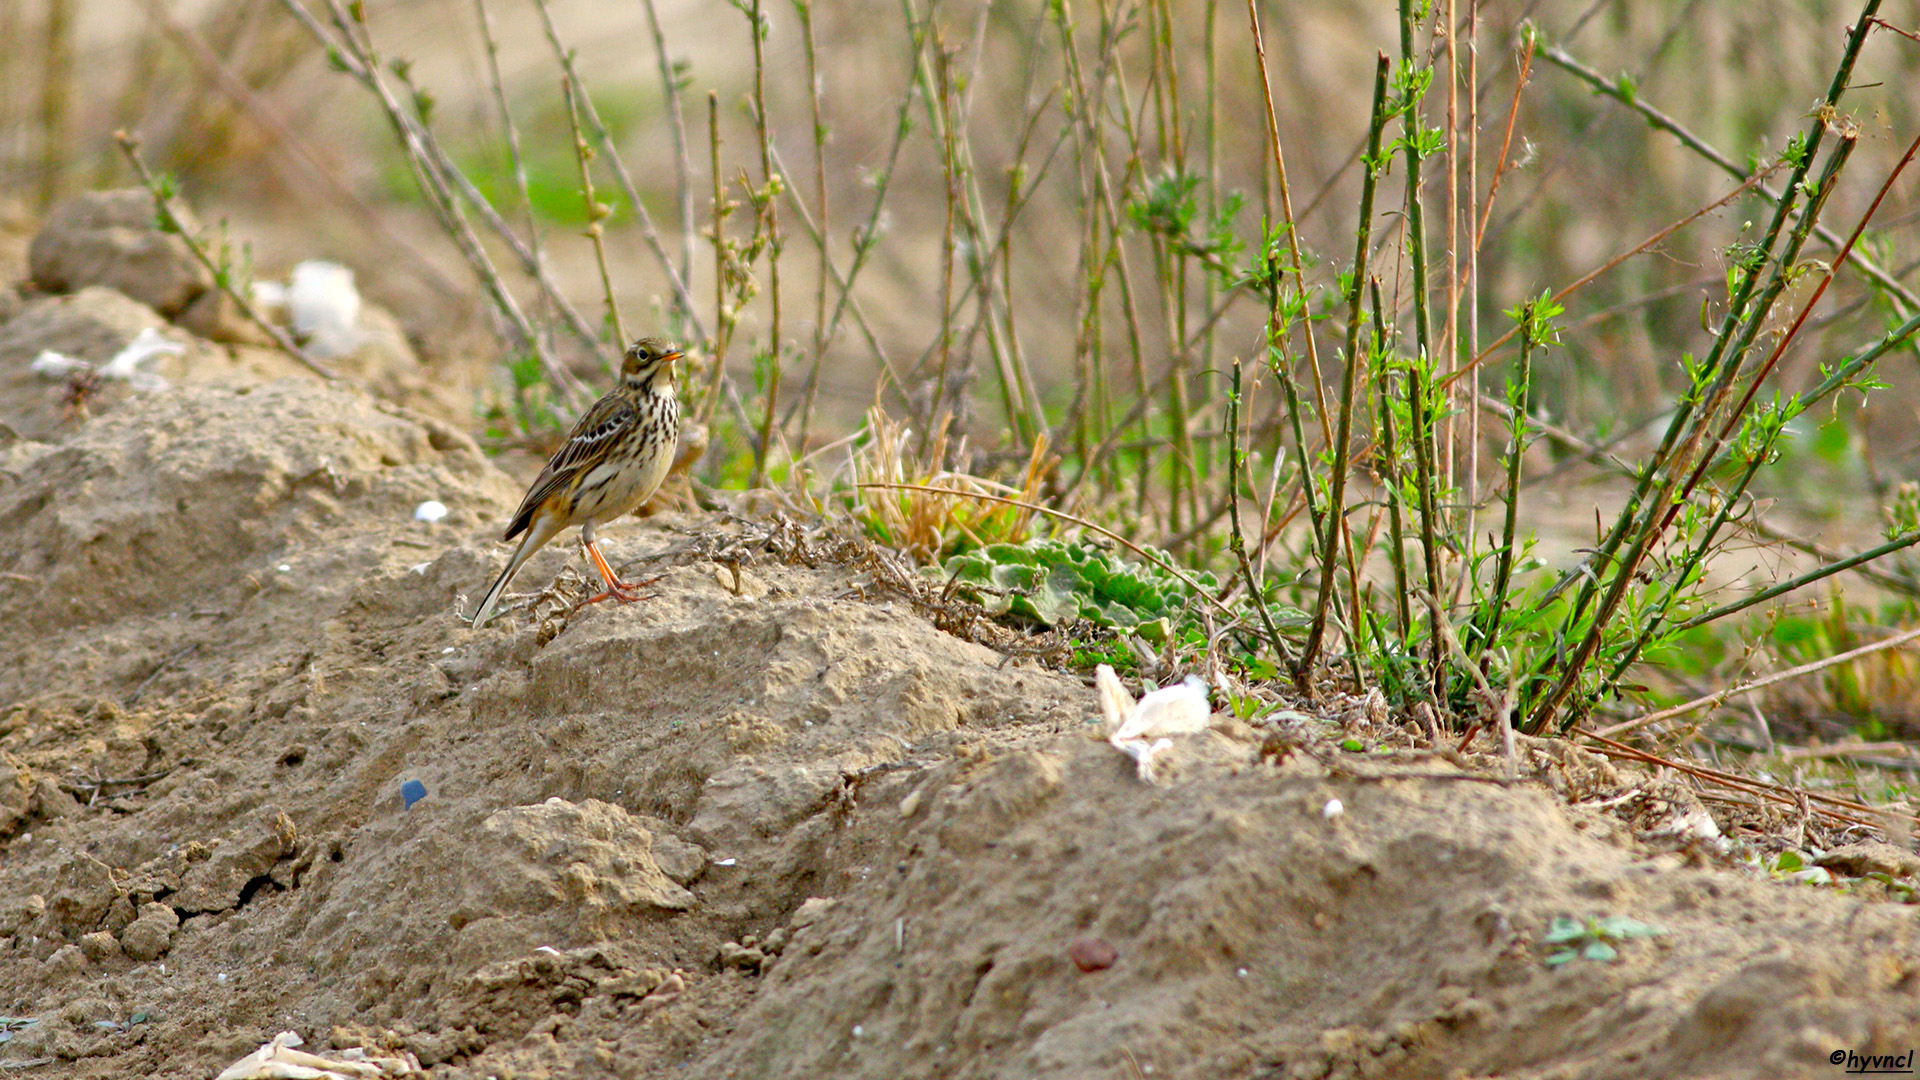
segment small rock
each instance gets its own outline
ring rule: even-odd
[[[105,286],[142,302],[170,318],[176,317],[213,284],[210,273],[198,263],[181,237],[161,231],[155,224],[156,206],[152,195],[142,188],[85,193],[57,207],[29,248],[29,269],[35,285],[50,293],[68,293],[93,285]]]
[[[87,977],[88,963],[85,955],[78,945],[69,944],[59,948],[41,964],[39,973],[44,985],[51,986],[73,985]]]
[[[78,944],[83,954],[94,964],[101,964],[119,955],[121,951],[120,943],[108,931],[96,931],[82,936]]]
[[[43,777],[36,784],[30,810],[31,815],[50,820],[55,820],[79,812],[81,807],[78,801],[50,778]]]
[[[1858,877],[1873,873],[1883,873],[1893,877],[1920,877],[1920,856],[1890,844],[1874,840],[1864,840],[1834,849],[1814,860],[1814,864],[1840,875]]]
[[[716,583],[733,595],[744,599],[757,600],[765,598],[769,592],[769,588],[765,581],[743,569],[736,563],[716,565],[713,570],[713,577]]]
[[[447,883],[454,895],[454,916],[462,924],[511,912],[545,911],[562,904],[576,933],[607,933],[660,911],[683,911],[695,906],[696,897],[666,876],[652,857],[653,834],[623,808],[592,798],[576,804],[556,797],[539,804],[505,808],[489,815],[463,844],[470,851]]]
[[[753,972],[759,972],[767,958],[765,953],[758,949],[734,942],[725,942],[718,949],[719,962],[722,968],[736,968]]]
[[[174,934],[180,923],[179,917],[171,906],[157,902],[142,905],[136,919],[121,931],[120,946],[131,959],[141,962],[148,962],[158,959],[170,949]]]
[[[1104,940],[1088,936],[1081,936],[1070,942],[1067,951],[1069,957],[1081,972],[1088,973],[1112,967],[1117,961],[1118,953],[1114,946]]]
[[[221,843],[205,861],[191,867],[184,876],[180,890],[172,899],[176,908],[192,913],[225,911],[236,906],[247,884],[255,878],[266,876],[282,858],[291,856],[297,850],[297,832],[291,820],[276,806],[268,805],[256,810],[251,820]]]
[[[681,971],[675,970],[666,975],[664,979],[639,1002],[639,1008],[642,1013],[666,1006],[682,996],[686,987]]]
[[[58,1012],[59,1020],[73,1027],[87,1027],[102,1023],[112,1023],[116,1013],[114,1005],[103,997],[83,996],[69,1000],[61,1006]]]
[[[11,897],[0,899],[0,937],[14,936],[22,932],[42,917],[48,907],[42,894],[35,893],[22,897]]]
[[[81,853],[60,869],[53,890],[47,901],[48,911],[55,926],[66,936],[73,938],[100,928],[115,900],[123,898],[121,888],[125,872],[116,870],[88,854]]]
[[[709,853],[700,846],[666,834],[656,834],[652,847],[652,854],[662,873],[675,883],[684,886],[689,886],[703,874],[709,862]]]
[[[21,759],[10,753],[0,751],[0,837],[8,837],[29,817],[35,790],[35,782],[32,771]]]
[[[790,920],[790,927],[796,931],[812,925],[830,912],[837,904],[837,900],[830,898],[810,897],[800,905]]]

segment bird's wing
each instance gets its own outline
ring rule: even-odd
[[[611,396],[599,400],[577,423],[563,446],[556,452],[533,482],[503,537],[509,540],[528,527],[540,504],[576,477],[585,473],[603,460],[608,450],[638,419],[639,414],[633,403],[623,397]]]

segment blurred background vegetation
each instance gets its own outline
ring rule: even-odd
[[[62,195],[130,179],[110,134],[129,129],[209,220],[224,217],[260,234],[264,266],[321,256],[347,262],[373,294],[407,296],[400,314],[430,336],[478,310],[474,288],[422,238],[419,192],[376,102],[329,69],[324,53],[277,0],[21,0],[0,9],[0,38],[23,45],[0,53],[0,175],[21,208],[38,214]],[[923,102],[905,110],[913,130],[894,148],[903,105],[939,55],[958,100],[952,104],[986,230],[1004,218],[1009,168],[1024,167],[1030,184],[1011,226],[1006,264],[1021,344],[1043,400],[1070,400],[1084,280],[1077,263],[1085,186],[1056,140],[1073,112],[1056,7],[1073,23],[1087,80],[1105,42],[1098,4],[944,2],[901,6],[819,5],[811,10],[825,151],[826,232],[835,262],[846,267],[882,176],[889,176],[872,272],[855,291],[882,351],[907,373],[929,348],[928,300],[942,291],[946,150]],[[1499,150],[1522,21],[1742,164],[1776,156],[1816,102],[1854,6],[1821,0],[1718,6],[1692,0],[1495,2],[1481,4],[1478,65],[1483,189]],[[1583,276],[1629,246],[1727,194],[1733,184],[1664,134],[1552,65],[1538,61],[1513,133],[1516,168],[1504,178],[1481,253],[1482,318]],[[549,11],[633,173],[654,223],[696,298],[712,297],[712,258],[682,258],[709,225],[706,94],[718,95],[723,182],[761,182],[751,110],[755,70],[750,15],[727,3],[553,1]],[[1179,0],[1110,5],[1112,79],[1144,128],[1137,162],[1122,143],[1108,163],[1123,205],[1180,162],[1203,181],[1202,202],[1238,192],[1246,201],[1230,225],[1242,243],[1256,240],[1268,174],[1262,101],[1244,5]],[[381,55],[412,62],[413,80],[435,99],[433,122],[481,191],[511,206],[513,184],[477,8],[494,21],[502,86],[521,132],[533,212],[571,233],[584,222],[557,63],[534,5],[514,0],[415,0],[364,5]],[[1754,214],[1738,202],[1679,232],[1570,297],[1566,353],[1535,389],[1543,410],[1579,430],[1614,433],[1656,417],[1677,385],[1677,355],[1699,349],[1701,309],[1724,279],[1724,249]],[[1347,257],[1374,55],[1398,40],[1392,4],[1262,3],[1277,120],[1306,250],[1334,263]],[[806,42],[796,4],[764,4],[767,127],[798,196],[817,209]],[[1852,169],[1867,174],[1898,156],[1919,103],[1910,92],[1920,52],[1888,38],[1863,55],[1852,102],[1866,138]],[[642,322],[671,297],[633,232],[633,213],[607,181],[616,293]],[[869,343],[842,320],[822,366],[822,396],[844,420],[858,420],[882,369]],[[812,348],[813,259],[788,257],[781,266],[787,348]],[[648,9],[653,7],[681,99],[694,219],[675,208],[680,173]],[[1905,183],[1876,218],[1887,267],[1911,262],[1914,185]],[[563,237],[544,253],[574,296],[598,292],[588,247]],[[1794,376],[1804,381],[1818,356],[1857,345],[1860,324],[1829,319],[1837,339],[1804,338]],[[1904,437],[1861,447],[1890,462],[1920,449],[1911,409],[1886,406]],[[442,304],[413,308],[420,259],[440,268]],[[1164,342],[1168,311],[1142,294],[1135,313],[1147,341]],[[1243,349],[1262,312],[1231,311],[1217,340]],[[1838,192],[1828,214],[1855,218],[1874,191],[1864,182]],[[1105,340],[1126,340],[1127,319],[1116,302],[1102,311]],[[1151,37],[1171,36],[1174,69],[1158,70]],[[1194,372],[1193,396],[1219,395],[1218,374]],[[766,333],[765,288],[741,319]],[[804,225],[781,224],[787,249],[809,247]],[[1128,254],[1137,275],[1149,266],[1144,235]],[[1003,422],[982,394],[983,431]]]

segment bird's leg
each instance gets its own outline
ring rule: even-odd
[[[606,590],[580,602],[579,608],[610,598],[626,603],[642,599],[641,589],[661,579],[659,575],[636,583],[628,583],[620,580],[600,551],[596,540],[583,528],[582,537],[583,549],[602,577]]]

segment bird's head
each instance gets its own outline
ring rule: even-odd
[[[634,385],[647,385],[664,372],[670,372],[670,364],[682,358],[682,350],[659,338],[640,338],[629,346],[624,355],[621,371],[621,380]]]

